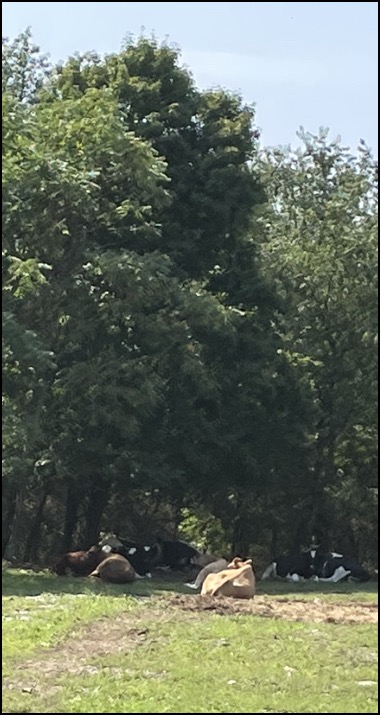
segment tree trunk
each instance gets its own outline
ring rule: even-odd
[[[244,558],[248,558],[249,554],[249,544],[245,536],[246,530],[245,522],[244,517],[236,519],[234,524],[233,531],[231,549],[231,557],[233,558],[237,556]]]
[[[77,518],[80,501],[80,494],[71,486],[67,489],[64,527],[64,531],[61,543],[62,552],[64,553],[70,550],[72,545],[73,532],[77,524]]]
[[[173,538],[176,539],[178,538],[178,531],[182,518],[183,497],[182,495],[178,497],[177,497],[175,501],[174,514],[174,529]]]
[[[17,500],[18,492],[16,488],[12,488],[9,493],[7,497],[3,494],[3,503],[7,501],[5,508],[5,512],[2,525],[2,558],[4,558],[7,547],[11,537],[13,523],[17,505]]]
[[[40,540],[41,527],[43,518],[43,513],[45,505],[49,492],[46,491],[40,500],[25,546],[24,553],[24,561],[27,562],[37,560],[38,549]]]
[[[98,539],[101,519],[109,498],[109,488],[104,488],[94,487],[90,493],[86,517],[85,540],[85,548],[89,548],[96,543]]]
[[[360,560],[359,555],[359,551],[358,544],[352,529],[349,526],[347,536],[346,542],[347,540],[347,554],[352,558],[359,561]],[[338,544],[338,548],[340,548],[339,546]]]
[[[271,559],[274,560],[278,555],[277,549],[278,537],[278,528],[276,523],[274,523],[272,527],[271,546]]]
[[[301,547],[306,545],[305,543],[308,539],[308,529],[303,517],[300,517],[300,520],[297,525],[294,533],[292,551],[296,552],[300,551]]]

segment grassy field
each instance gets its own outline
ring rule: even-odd
[[[205,599],[187,590],[183,583],[186,578],[163,575],[126,586],[113,586],[78,578],[60,578],[50,574],[8,569],[3,571],[3,712],[68,713],[377,713],[377,583],[354,585],[259,583],[254,602],[239,602],[226,599]]]

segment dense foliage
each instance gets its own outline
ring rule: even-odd
[[[148,39],[128,40],[120,53],[102,58],[94,54],[73,57],[52,68],[26,32],[12,42],[3,41],[3,553],[27,560],[49,557],[58,550],[94,542],[101,528],[114,529],[134,539],[181,532],[205,547],[236,551],[306,546],[314,536],[369,560],[376,556],[377,403],[377,166],[364,144],[355,158],[322,132],[316,138],[305,134],[303,151],[260,151],[252,107],[227,91],[199,92],[175,49]]]

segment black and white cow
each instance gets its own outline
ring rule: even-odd
[[[315,572],[316,580],[335,583],[347,577],[357,581],[364,582],[370,580],[370,574],[366,569],[354,560],[341,554],[334,552],[324,552],[317,550],[315,562]]]
[[[297,554],[283,555],[276,558],[267,568],[262,575],[261,579],[265,580],[269,578],[285,578],[293,581],[297,581],[301,579],[308,579],[315,575],[315,562],[317,553],[317,549],[312,549]]]
[[[137,574],[150,576],[151,568],[158,567],[170,568],[174,570],[183,568],[191,565],[191,559],[199,556],[199,552],[194,548],[185,542],[180,540],[165,540],[158,538],[155,544],[143,545],[132,542],[113,534],[105,536],[100,542],[100,546],[109,552],[122,555],[130,562]]]
[[[302,579],[308,579],[313,578],[318,581],[336,583],[347,577],[363,582],[370,579],[370,575],[368,571],[354,560],[341,554],[334,552],[325,552],[318,548],[311,548],[310,550],[294,555],[283,555],[277,558],[264,572],[261,578],[263,580],[273,577],[285,578],[296,582]]]
[[[103,538],[99,544],[103,550],[107,553],[119,554],[127,559],[137,574],[141,576],[151,577],[150,571],[155,557],[159,551],[154,546],[138,544],[112,535]]]
[[[190,566],[194,558],[199,557],[199,552],[193,547],[184,541],[178,540],[163,540],[158,537],[156,546],[158,550],[158,554],[154,558],[156,566],[168,567],[172,569],[182,569],[187,566]]]

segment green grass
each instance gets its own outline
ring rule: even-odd
[[[3,573],[3,712],[80,713],[241,713],[246,712],[377,713],[377,627],[372,624],[314,623],[272,619],[250,614],[220,615],[207,611],[185,611],[172,604],[172,592],[187,593],[182,579],[164,578],[138,582],[126,587],[92,583],[89,579],[59,578],[47,573],[36,574],[10,569]],[[269,594],[271,602],[281,598],[304,599],[311,610],[315,597],[328,603],[369,603],[377,600],[377,584],[351,585],[290,584],[259,582],[257,594]]]

